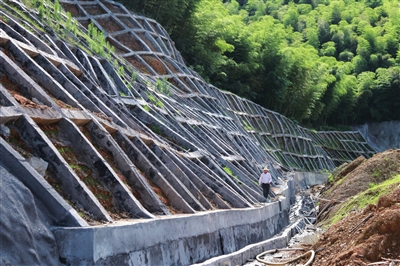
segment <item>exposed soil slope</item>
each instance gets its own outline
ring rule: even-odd
[[[380,197],[376,204],[370,204],[359,211],[356,205],[344,214],[345,218],[330,227],[313,247],[317,252],[313,265],[323,266],[342,265],[367,265],[374,262],[383,262],[377,265],[400,265],[400,182],[396,182],[384,188],[391,193]],[[336,176],[340,176],[345,171],[349,172],[342,179],[321,196],[335,202],[341,201],[345,202],[360,192],[366,190],[374,184],[378,184],[400,174],[400,150],[389,150],[378,154],[367,160],[362,161],[351,171],[344,169]],[[331,219],[333,214],[339,209],[339,203],[328,212],[331,213],[324,220]],[[354,163],[348,165],[354,168]]]
[[[328,191],[324,192],[324,197],[326,197],[338,201],[342,201],[347,199],[368,188],[372,184],[378,184],[391,177],[396,174],[400,174],[400,150],[389,150],[384,152],[376,154],[371,158],[366,161],[364,157],[360,157],[348,165],[340,172],[338,174],[335,179],[335,184]]]

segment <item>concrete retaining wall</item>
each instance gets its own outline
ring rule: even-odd
[[[293,181],[293,182],[295,193],[299,192],[305,188],[311,187],[325,183],[328,179],[330,173],[325,173],[303,172],[288,172],[285,178],[294,180]]]
[[[387,121],[389,122],[373,123],[369,123],[359,126],[355,127],[362,135],[366,140],[370,146],[376,150],[377,152],[381,152],[388,149],[393,149],[400,148],[400,121]]]
[[[203,212],[195,214],[136,221],[127,223],[121,222],[106,226],[100,226],[88,228],[55,228],[53,231],[58,244],[60,257],[63,262],[73,265],[187,265],[201,262],[214,257],[234,252],[248,245],[263,241],[272,237],[288,225],[291,193],[287,187],[283,191],[279,201],[273,202],[259,207],[244,209],[237,209]]]

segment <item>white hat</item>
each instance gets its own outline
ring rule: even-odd
[[[269,171],[269,170],[267,166],[265,166],[264,169],[265,170]]]

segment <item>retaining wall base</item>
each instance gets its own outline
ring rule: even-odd
[[[259,204],[251,208],[201,212],[189,215],[169,216],[153,219],[144,219],[119,222],[105,226],[62,228],[54,228],[53,230],[59,249],[60,258],[64,263],[72,265],[188,265],[198,263],[205,265],[215,265],[227,261],[231,261],[228,265],[236,265],[255,257],[254,254],[267,248],[279,248],[285,246],[293,234],[292,229],[287,229],[278,237],[273,237],[282,232],[289,223],[290,201],[295,195],[299,182],[292,179],[286,182],[277,201],[269,203]]]

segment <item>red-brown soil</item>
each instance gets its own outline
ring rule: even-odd
[[[400,150],[389,150],[384,152],[376,154],[370,159],[363,161],[358,158],[341,171],[335,179],[335,182],[347,175],[347,178],[344,178],[338,185],[334,185],[325,195],[324,197],[328,197],[339,201],[344,200],[368,188],[371,183],[378,184],[391,177],[395,174],[400,174]],[[359,162],[359,165],[351,169],[355,162]],[[351,171],[348,170],[349,167]]]
[[[147,74],[151,74],[151,72],[147,69],[145,65],[142,64],[139,60],[139,59],[134,56],[130,56],[132,57],[128,57],[125,59],[137,69],[141,72]]]
[[[319,240],[312,248],[317,251],[313,265],[324,266],[328,266],[379,265],[400,265],[400,184],[396,183],[393,187],[393,191],[387,195],[380,197],[377,204],[371,204],[362,210],[354,210],[347,216],[339,222],[333,225],[323,233]],[[368,184],[373,183],[377,184],[395,175],[400,174],[400,150],[389,150],[378,154],[364,161],[347,174],[344,180],[338,185],[332,187],[330,193],[324,193],[323,197],[330,200],[338,200],[345,201],[360,192],[368,188]],[[381,264],[370,264],[379,262]]]
[[[160,75],[164,75],[168,74],[168,73],[165,67],[160,61],[159,59],[154,57],[155,56],[147,55],[143,55],[142,57],[156,72]]]
[[[103,28],[107,33],[112,33],[120,31],[122,31],[124,28],[118,24],[115,20],[109,17],[107,18],[105,18],[97,19],[97,21]]]
[[[45,105],[41,105],[34,102],[16,93],[14,93],[13,96],[16,101],[20,103],[21,106],[31,108],[37,108],[43,110],[48,108],[49,107]]]
[[[106,11],[98,5],[84,5],[83,7],[87,13],[88,12],[91,15],[95,15],[106,14]]]
[[[73,17],[84,16],[84,13],[79,9],[77,5],[68,3],[60,3],[60,4],[66,12],[70,12]]]
[[[140,27],[139,25],[135,24],[133,20],[132,19],[128,17],[118,16],[118,17],[127,27],[135,29],[134,28]]]
[[[144,49],[140,42],[140,41],[135,38],[130,34],[123,34],[116,37],[116,39],[122,43],[124,45],[133,51],[144,51]]]
[[[123,14],[125,13],[123,9],[122,9],[118,6],[114,5],[111,3],[104,1],[101,2],[112,12],[115,13],[123,13]]]
[[[151,51],[158,52],[154,45],[153,44],[149,39],[148,41],[148,38],[144,32],[138,32],[136,33],[141,40],[143,40],[150,49]]]
[[[313,248],[317,250],[323,248],[325,249],[317,253],[313,265],[336,265],[340,266],[349,265],[367,265],[373,262],[384,261],[384,259],[400,260],[400,187],[388,195],[381,197],[377,205],[370,205],[361,212],[354,212],[341,221],[329,228],[322,236]],[[362,224],[355,230],[354,230],[360,223]],[[366,223],[361,223],[366,219]]]

